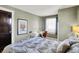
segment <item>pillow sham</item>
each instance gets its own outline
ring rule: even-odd
[[[76,37],[72,36],[70,37],[67,39],[66,39],[58,45],[57,50],[57,52],[62,53],[67,52],[72,45],[76,43],[79,43],[79,39]]]
[[[61,42],[58,46],[56,52],[59,53],[65,53],[70,47],[70,46],[69,42],[65,40],[66,41]]]

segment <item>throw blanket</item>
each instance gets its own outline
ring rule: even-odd
[[[58,47],[59,42],[55,40],[51,40],[39,37],[35,37],[27,40],[24,40],[17,42],[13,44],[11,44],[5,47],[3,51],[3,53],[55,53],[56,51],[57,45]]]

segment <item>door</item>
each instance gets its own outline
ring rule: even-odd
[[[10,44],[11,44],[11,15],[13,15],[9,12],[4,11],[0,10],[0,53],[4,48],[4,47]]]

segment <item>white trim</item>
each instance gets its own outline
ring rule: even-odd
[[[0,11],[1,10],[7,11],[12,13],[12,24],[11,28],[12,26],[12,31],[11,36],[12,34],[11,39],[11,43],[14,43],[14,37],[15,39],[14,34],[14,11],[3,7],[0,7]]]

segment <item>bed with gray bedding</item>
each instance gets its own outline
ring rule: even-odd
[[[25,40],[21,40],[17,42],[16,42],[13,44],[11,44],[5,47],[2,53],[79,53],[79,39],[74,37],[70,37],[67,39],[66,39],[63,41],[62,42],[54,40],[50,40],[45,38],[37,37],[36,37],[29,39]]]
[[[11,44],[5,47],[3,51],[3,53],[55,53],[56,51],[57,45],[58,47],[59,42],[55,40],[51,40],[39,37],[35,37],[27,40],[22,40],[13,44]]]

